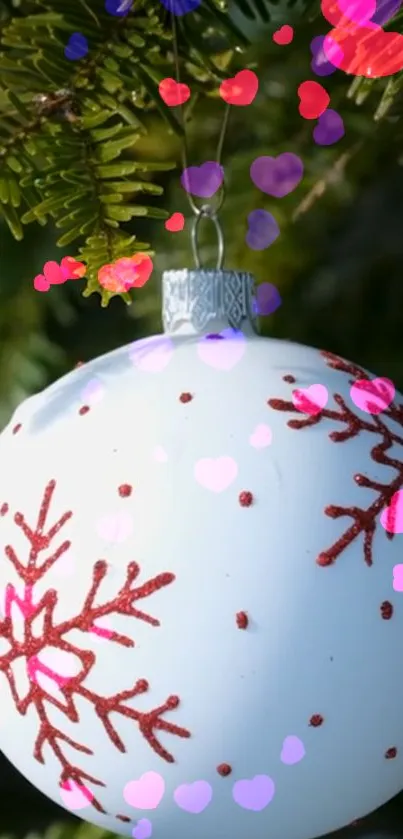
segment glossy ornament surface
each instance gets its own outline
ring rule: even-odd
[[[403,595],[393,589],[393,569],[402,556],[396,498],[403,485],[403,407],[391,384],[368,384],[369,373],[326,352],[254,335],[252,278],[233,272],[168,272],[164,279],[164,335],[140,341],[80,367],[20,407],[0,438],[0,746],[12,763],[42,792],[87,820],[136,839],[245,839],[313,839],[362,817],[394,796],[403,787]]]

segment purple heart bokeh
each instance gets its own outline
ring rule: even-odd
[[[241,780],[234,784],[232,794],[236,803],[243,808],[257,812],[262,810],[270,803],[274,796],[275,792],[275,785],[273,781],[269,776],[263,775],[256,775],[252,780],[247,779]]]
[[[210,198],[215,194],[222,184],[224,179],[224,168],[216,162],[208,161],[198,166],[189,167],[184,170],[181,176],[181,185],[187,192],[201,198]]]
[[[72,60],[78,60],[84,57],[88,52],[88,43],[86,37],[80,33],[77,32],[72,34],[64,50],[64,54],[67,59]]]
[[[378,0],[377,5],[376,12],[370,20],[380,26],[383,26],[392,19],[397,12],[400,8],[403,0]]]
[[[282,300],[278,289],[272,284],[265,282],[257,285],[254,304],[254,313],[261,316],[267,316],[273,313],[280,307]]]
[[[174,799],[177,805],[186,812],[197,814],[201,813],[210,804],[212,797],[212,787],[205,781],[197,781],[190,784],[184,784],[176,788],[174,792]]]
[[[284,739],[280,758],[283,763],[287,765],[294,765],[302,760],[305,755],[305,749],[301,739],[294,735],[290,735]]]
[[[345,134],[344,123],[342,117],[335,111],[331,109],[328,109],[319,117],[318,122],[313,131],[313,139],[318,145],[327,146],[332,145],[339,141]]]
[[[108,13],[120,17],[124,17],[128,14],[131,9],[133,4],[133,0],[105,0],[105,8]]]
[[[278,224],[272,214],[262,209],[258,209],[251,212],[248,216],[248,230],[246,236],[246,242],[249,247],[254,250],[262,250],[268,248],[278,238],[280,231]]]
[[[317,75],[322,77],[332,75],[337,69],[328,59],[324,51],[323,46],[325,40],[325,36],[320,35],[312,39],[310,47],[313,58],[311,64],[312,71]]]
[[[152,835],[152,822],[148,819],[144,818],[139,820],[136,825],[132,831],[132,835],[133,839],[149,839]]]
[[[169,12],[178,16],[182,16],[197,9],[201,3],[201,0],[161,0],[162,4]]]
[[[298,185],[302,179],[304,170],[302,161],[298,156],[292,153],[286,152],[277,157],[263,156],[256,158],[253,162],[250,168],[250,176],[254,184],[263,192],[277,198],[281,198],[293,191]]]

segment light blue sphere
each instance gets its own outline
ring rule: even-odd
[[[369,374],[319,350],[227,330],[216,336],[180,334],[181,330],[132,344],[75,370],[42,393],[22,404],[0,438],[0,578],[2,619],[0,625],[0,746],[8,758],[41,792],[89,821],[135,839],[268,839],[308,839],[338,829],[385,803],[403,787],[403,594],[393,589],[393,569],[402,562],[401,535],[389,536],[387,507],[403,482],[403,407],[399,396],[379,414],[355,405],[350,387]]]

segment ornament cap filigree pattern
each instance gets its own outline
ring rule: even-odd
[[[229,328],[235,329],[251,335],[256,334],[256,307],[254,301],[254,279],[251,274],[244,272],[213,270],[184,270],[164,271],[162,282],[163,307],[162,312],[164,331],[168,333],[177,333],[185,335],[209,333],[215,334]]]

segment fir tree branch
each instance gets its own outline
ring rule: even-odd
[[[167,218],[166,211],[141,200],[141,196],[158,197],[162,188],[149,180],[149,174],[173,168],[175,163],[157,164],[136,158],[135,145],[147,132],[147,112],[156,107],[171,131],[181,134],[182,128],[173,110],[165,105],[158,93],[158,82],[172,72],[171,33],[165,10],[160,1],[136,0],[132,11],[123,19],[109,15],[100,0],[90,6],[83,0],[74,0],[68,7],[63,0],[31,0],[27,16],[12,17],[4,28],[1,41],[4,49],[0,54],[1,85],[6,94],[0,106],[0,212],[17,241],[23,239],[23,225],[35,222],[42,224],[52,223],[62,231],[56,243],[62,248],[78,241],[80,256],[88,266],[86,295],[98,291],[105,306],[112,295],[100,287],[97,278],[98,270],[105,263],[141,250],[148,251],[148,245],[138,242],[121,227],[137,217]],[[64,47],[72,33],[78,30],[87,38],[90,48],[87,56],[76,63],[65,59]],[[192,65],[215,87],[224,75],[209,59],[207,41],[204,55],[190,55]],[[225,30],[226,16],[218,10],[214,0],[208,0],[208,14],[203,11],[202,31],[219,24]],[[227,28],[232,38],[238,38],[237,28],[228,22]]]

